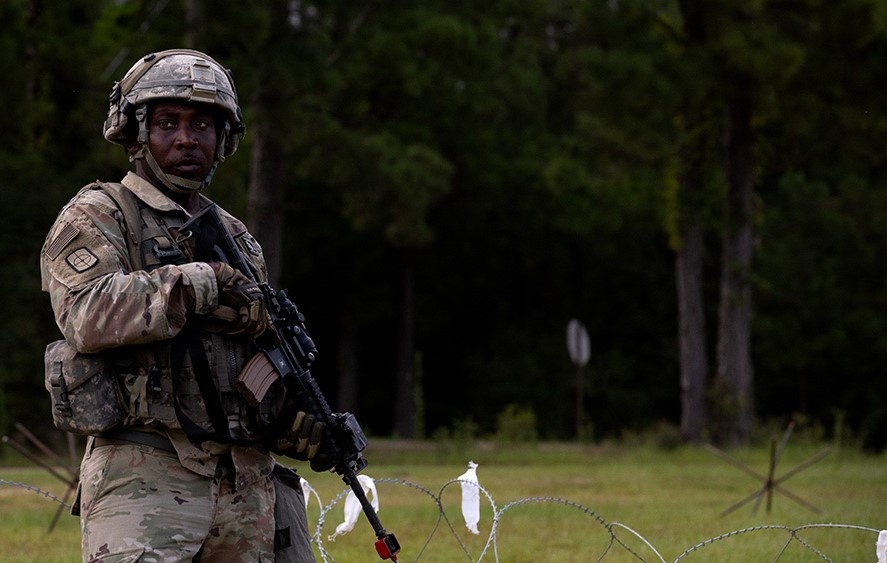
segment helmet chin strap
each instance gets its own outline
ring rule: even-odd
[[[187,194],[201,191],[209,185],[219,163],[224,159],[222,151],[229,127],[227,123],[217,145],[215,152],[216,156],[211,167],[203,181],[190,180],[182,177],[164,172],[149,149],[148,141],[147,112],[146,106],[142,105],[134,113],[139,126],[139,131],[137,139],[140,147],[135,153],[131,155],[130,160],[143,159],[159,182],[165,187],[174,193]]]

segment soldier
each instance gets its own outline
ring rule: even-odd
[[[239,373],[255,351],[250,341],[268,328],[269,318],[258,285],[226,263],[205,259],[191,234],[179,230],[192,214],[211,202],[202,194],[221,161],[235,152],[245,130],[231,74],[209,56],[193,50],[169,50],[148,55],[136,62],[112,91],[103,137],[124,147],[135,169],[118,182],[96,182],[85,187],[61,210],[41,253],[42,286],[49,294],[57,323],[65,338],[47,347],[47,387],[52,391],[54,421],[59,428],[90,436],[81,466],[79,500],[83,561],[275,561],[275,540],[296,561],[314,561],[303,506],[296,523],[275,529],[275,464],[266,427],[234,386]],[[221,211],[228,230],[261,278],[267,277],[261,247],[238,219]],[[316,453],[323,428],[312,427],[311,417],[299,417],[305,424],[292,432],[307,439],[287,441],[287,456],[308,460]]]

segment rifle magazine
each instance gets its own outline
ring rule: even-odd
[[[238,376],[236,387],[250,406],[255,407],[259,405],[272,385],[282,377],[264,352],[259,352],[252,357]]]

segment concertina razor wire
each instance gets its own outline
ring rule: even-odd
[[[523,506],[534,504],[547,504],[565,507],[591,519],[592,525],[600,527],[608,537],[599,555],[589,561],[606,562],[608,557],[620,552],[634,561],[645,563],[655,562],[666,563],[665,559],[645,537],[625,524],[618,522],[608,522],[593,510],[569,500],[551,497],[530,497],[512,501],[499,508],[487,490],[476,481],[459,478],[448,481],[435,493],[420,485],[405,480],[390,478],[371,479],[376,486],[381,484],[404,487],[426,495],[437,510],[437,519],[423,545],[417,550],[413,561],[419,562],[443,523],[458,543],[465,561],[474,562],[489,561],[500,562],[498,545],[500,525],[507,513]],[[887,531],[859,525],[832,523],[813,523],[799,526],[766,525],[744,528],[715,536],[691,546],[674,559],[672,563],[677,563],[722,541],[750,534],[775,531],[786,535],[785,540],[771,561],[779,562],[793,542],[808,551],[814,560],[834,563],[829,554],[801,536],[802,532],[813,530],[854,530],[875,536],[875,562],[887,563]],[[442,498],[444,493],[449,487],[466,484],[474,487],[485,496],[492,510],[492,525],[481,552],[475,560],[444,508]],[[327,544],[334,542],[334,535],[324,539],[323,530],[330,512],[352,491],[346,488],[326,505],[322,505],[312,538],[324,563],[335,563],[334,552]],[[65,501],[46,491],[28,484],[0,479],[0,486],[20,488],[63,506],[70,507]],[[619,536],[620,531],[632,536],[646,546],[652,554],[652,558],[644,557]],[[307,506],[312,495],[320,506],[321,499],[308,483],[304,481]]]

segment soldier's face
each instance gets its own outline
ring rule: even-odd
[[[149,118],[149,149],[160,167],[165,173],[175,175],[189,180],[202,181],[208,174],[214,160],[217,142],[217,134],[216,121],[210,107],[204,104],[174,101],[160,101],[153,106]]]

